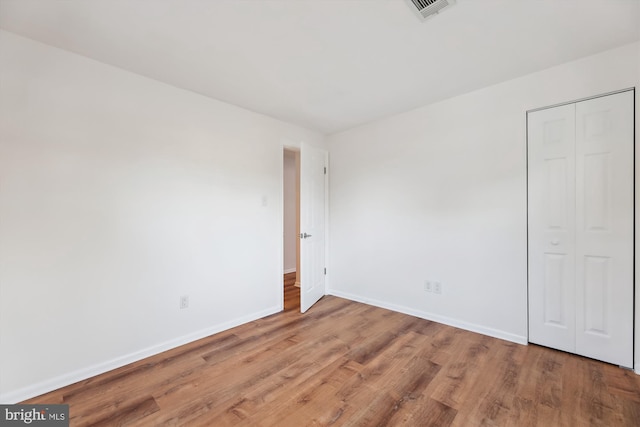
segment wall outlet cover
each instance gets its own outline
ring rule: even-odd
[[[189,297],[187,296],[181,296],[180,299],[180,309],[184,309],[188,308],[189,304]]]

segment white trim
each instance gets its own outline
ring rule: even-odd
[[[330,176],[331,172],[330,163],[330,156],[328,148],[325,152],[325,226],[324,234],[325,244],[324,269],[324,281],[325,295],[327,295],[330,287],[330,268],[328,269],[330,257]]]
[[[592,99],[599,98],[624,92],[630,91],[634,91],[635,87],[628,88],[617,90],[605,93],[592,96],[586,97],[572,101],[564,102],[542,107],[535,108],[530,110],[527,110],[526,113],[530,113],[553,108],[566,105],[587,101]]]
[[[467,322],[407,307],[369,298],[363,297],[353,294],[335,290],[328,290],[328,294],[342,298],[375,306],[432,321],[454,327],[474,332],[523,345],[528,345],[528,340],[526,336],[522,336],[472,323]]]
[[[296,272],[296,268],[294,267],[292,268],[286,269],[282,272],[285,274],[295,273]]]
[[[104,373],[157,354],[229,329],[267,316],[282,311],[281,307],[271,307],[271,308],[203,329],[147,348],[100,363],[55,377],[35,384],[0,395],[0,401],[4,404],[13,404],[66,386]]]

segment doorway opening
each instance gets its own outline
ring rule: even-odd
[[[300,309],[300,283],[301,279],[300,256],[300,151],[284,147],[283,154],[283,265],[284,307],[285,311]]]

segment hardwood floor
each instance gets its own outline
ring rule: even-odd
[[[640,376],[618,367],[534,345],[523,346],[382,309],[329,296],[323,298],[304,315],[299,313],[299,289],[288,283],[283,312],[215,335],[33,399],[24,403],[69,403],[72,426],[159,425],[217,426],[429,426],[640,426]]]
[[[295,286],[296,278],[296,272],[290,273],[284,275],[284,312],[293,311],[300,311],[300,288]]]

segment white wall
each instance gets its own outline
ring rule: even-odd
[[[331,217],[330,293],[395,309],[521,343],[527,342],[526,145],[526,111],[532,109],[635,86],[639,83],[639,45],[632,44],[375,122],[328,137],[331,162],[330,211]],[[442,296],[423,292],[424,279],[440,280],[444,286]],[[636,338],[636,366],[640,366],[640,339]]]
[[[298,239],[296,223],[297,219],[297,180],[296,157],[296,152],[289,150],[284,150],[283,179],[284,231],[284,272],[288,273],[296,270],[296,263],[297,257],[296,244]]]
[[[0,34],[0,402],[11,402],[32,396],[200,337],[280,310],[282,306],[282,145],[303,141],[323,145],[321,135],[4,32]],[[190,308],[179,310],[179,296],[189,295]]]

